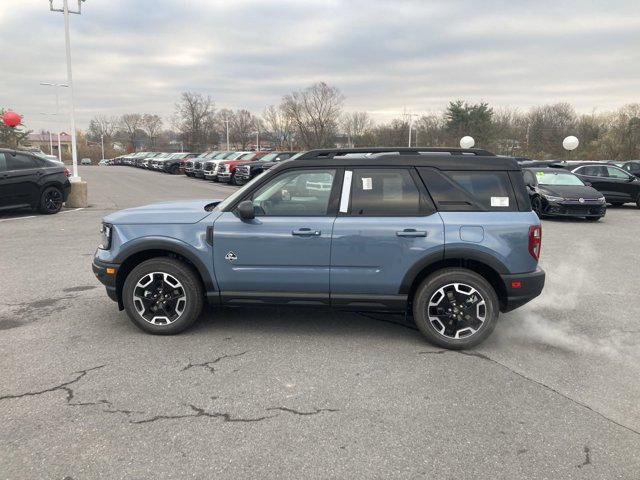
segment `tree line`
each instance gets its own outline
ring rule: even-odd
[[[174,106],[174,112],[167,125],[157,114],[128,113],[116,118],[98,114],[92,119],[83,137],[97,143],[104,137],[105,145],[120,142],[126,149],[167,150],[169,145],[189,151],[202,151],[214,148],[226,148],[227,138],[231,148],[247,149],[259,135],[262,145],[266,141],[279,149],[304,149],[343,146],[408,146],[410,140],[412,146],[457,146],[461,137],[467,135],[474,137],[476,146],[496,153],[540,159],[567,158],[624,160],[640,158],[640,104],[629,104],[610,112],[579,114],[572,105],[565,103],[536,106],[525,111],[517,108],[495,108],[484,102],[474,103],[461,100],[450,101],[441,112],[418,115],[412,114],[401,115],[387,122],[375,122],[368,112],[345,112],[345,98],[338,88],[320,82],[283,96],[279,104],[266,106],[258,116],[246,109],[217,109],[213,97],[201,93],[183,92]],[[570,153],[562,149],[562,139],[569,135],[576,135],[580,141],[579,149]]]

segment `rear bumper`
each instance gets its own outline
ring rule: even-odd
[[[520,274],[500,275],[505,286],[506,292],[506,299],[504,303],[501,307],[501,312],[508,312],[517,308],[527,303],[540,295],[543,289],[545,281],[545,271],[538,267],[534,272]]]
[[[118,301],[117,295],[116,280],[118,270],[121,265],[103,262],[94,257],[92,264],[92,269],[98,280],[105,286],[107,294],[113,301]],[[113,269],[113,273],[107,273],[107,269]]]

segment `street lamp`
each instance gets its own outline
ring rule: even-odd
[[[69,179],[72,181],[81,181],[78,175],[77,160],[77,152],[76,133],[75,118],[74,95],[72,75],[70,42],[69,21],[69,14],[81,14],[81,7],[83,0],[77,0],[77,10],[74,11],[70,10],[68,4],[69,0],[62,0],[63,4],[63,9],[58,9],[54,8],[53,3],[54,0],[49,0],[50,6],[50,11],[57,12],[62,12],[64,16],[65,36],[66,57],[67,67],[67,83],[69,88],[70,94],[71,134],[72,140],[72,154],[73,176]]]
[[[53,87],[55,88],[56,106],[55,113],[49,114],[51,113],[41,113],[44,115],[51,115],[56,117],[56,123],[57,123],[59,112],[59,87],[67,88],[70,86],[66,84],[46,82],[40,82],[40,85]],[[60,131],[57,131],[58,149],[58,158],[62,163],[61,142],[60,135]]]
[[[230,150],[229,143],[229,119],[225,118],[224,121],[226,125],[226,143],[227,147],[226,150],[228,151]]]
[[[404,115],[408,116],[409,127],[408,146],[409,147],[411,147],[412,135],[412,129],[413,117],[417,117],[420,115],[411,113],[405,113]]]

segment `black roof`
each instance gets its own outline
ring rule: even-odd
[[[511,157],[497,156],[485,150],[477,149],[442,148],[428,148],[424,147],[410,148],[390,148],[366,148],[324,149],[314,150],[306,152],[296,159],[285,161],[289,169],[292,165],[301,166],[395,166],[412,166],[433,167],[445,170],[520,170],[518,163]]]

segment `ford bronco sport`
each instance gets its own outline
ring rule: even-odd
[[[531,207],[521,170],[515,160],[476,149],[404,148],[314,150],[278,164],[222,201],[209,199],[160,203],[113,213],[103,219],[102,240],[93,260],[93,270],[111,297],[139,328],[153,334],[175,334],[189,327],[199,317],[203,303],[235,305],[261,304],[324,305],[355,310],[401,311],[412,313],[415,323],[430,342],[446,348],[461,349],[477,345],[493,331],[499,314],[521,306],[541,293],[545,276],[538,266],[541,244],[541,223]]]

